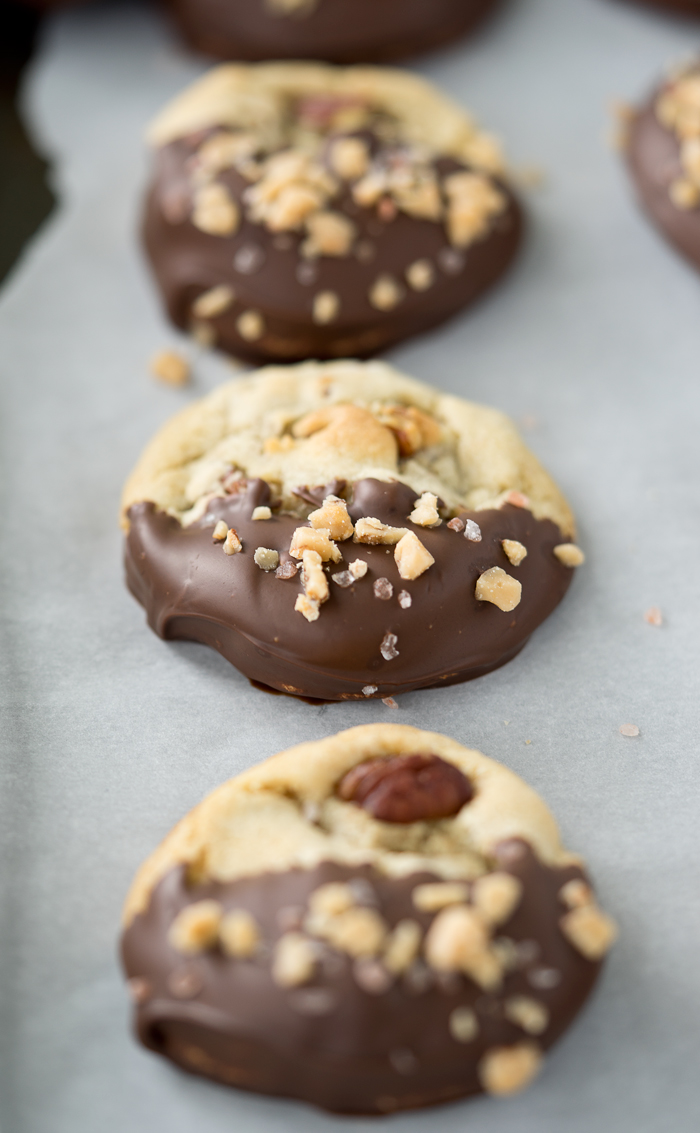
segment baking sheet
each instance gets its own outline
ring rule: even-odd
[[[465,1123],[473,1133],[694,1132],[700,1118],[697,1053],[700,1030],[698,775],[698,436],[700,333],[698,280],[636,213],[617,156],[604,145],[608,101],[641,93],[664,65],[693,49],[700,27],[606,0],[512,0],[480,38],[417,64],[505,137],[513,161],[544,167],[546,185],[530,197],[531,231],[523,257],[505,284],[470,314],[390,355],[406,371],[451,391],[500,406],[525,424],[527,439],[572,498],[588,558],[564,603],[514,663],[472,684],[403,696],[395,712],[376,702],[315,707],[256,691],[218,656],[195,644],[164,644],[145,628],[144,615],[123,588],[116,514],[120,486],[142,446],[166,417],[232,372],[226,361],[197,356],[195,386],[183,392],[157,387],[145,374],[152,352],[180,341],[164,322],[136,245],[138,203],[146,168],[140,133],[151,114],[205,65],[182,51],[158,14],[126,3],[78,10],[50,20],[26,84],[24,104],[36,137],[54,157],[61,204],[0,294],[0,378],[2,390],[2,792],[3,908],[0,927],[0,1123],[5,1133],[167,1133],[365,1128],[366,1120],[335,1119],[303,1106],[230,1091],[184,1075],[139,1049],[128,1035],[128,1008],[115,954],[120,905],[136,866],[186,810],[223,779],[290,744],[362,722],[395,720],[446,732],[509,764],[539,790],[559,816],[568,844],[586,854],[606,905],[623,930],[597,993],[527,1094],[503,1102],[484,1099],[385,1120],[396,1130],[446,1130]],[[642,617],[651,604],[663,608],[664,627],[650,627]],[[619,735],[620,723],[638,724],[638,740]]]

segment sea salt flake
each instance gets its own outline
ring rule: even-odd
[[[479,525],[474,521],[470,519],[466,519],[464,535],[470,541],[478,542],[482,540],[482,534]]]
[[[370,697],[374,695],[378,690],[378,686],[374,685],[367,685],[362,688],[362,692],[365,697]]]
[[[663,616],[660,609],[654,605],[646,611],[644,615],[644,620],[649,624],[656,627],[659,627],[663,625]]]
[[[406,590],[401,590],[398,596],[398,601],[401,608],[405,609],[409,608],[412,604],[412,597],[410,593]]]
[[[398,704],[393,697],[387,697],[382,699],[382,703],[387,707],[391,709],[398,709]]]
[[[460,517],[455,517],[447,523],[447,527],[451,530],[460,533],[465,530],[465,523]]]
[[[400,654],[396,647],[397,643],[397,635],[387,632],[382,640],[380,647],[380,651],[384,659],[388,661],[394,659]]]
[[[389,600],[393,594],[393,586],[387,578],[383,577],[376,579],[373,585],[373,591],[376,598],[383,600]]]
[[[347,570],[345,571],[339,572],[331,576],[333,582],[342,588],[346,588],[352,585],[355,581],[353,575]]]
[[[640,734],[640,729],[636,724],[624,724],[619,727],[619,731],[621,735],[632,738],[637,738]]]

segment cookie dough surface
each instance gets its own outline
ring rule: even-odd
[[[143,229],[146,250],[172,321],[205,341],[251,361],[368,356],[442,321],[472,302],[504,272],[520,244],[521,211],[505,179],[504,161],[497,140],[480,130],[463,110],[420,77],[373,67],[337,68],[308,63],[277,63],[258,66],[228,65],[216,68],[167,106],[148,132],[154,151],[154,176],[146,204]]]
[[[343,363],[270,369],[227,384],[177,417],[149,445],[124,489],[127,583],[146,609],[151,627],[163,637],[197,640],[213,646],[254,681],[283,692],[319,699],[360,699],[473,678],[511,659],[562,597],[583,554],[572,542],[573,520],[565,500],[503,414],[431,390],[382,364]]]
[[[544,1051],[571,1022],[596,980],[601,960],[615,937],[614,925],[599,909],[579,860],[562,847],[555,821],[540,798],[507,768],[445,737],[405,726],[369,725],[290,749],[220,787],[184,819],[139,871],[125,906],[123,952],[142,1042],[189,1070],[250,1089],[299,1097],[339,1112],[382,1113],[444,1101],[483,1090],[503,1095],[524,1087],[537,1074]]]

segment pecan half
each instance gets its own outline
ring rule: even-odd
[[[435,755],[421,753],[366,761],[351,769],[338,784],[338,794],[343,800],[355,802],[379,821],[403,824],[454,816],[474,795],[473,786],[457,767]]]

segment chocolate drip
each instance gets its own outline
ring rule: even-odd
[[[295,596],[302,591],[299,575],[284,580],[259,568],[252,558],[259,545],[278,550],[281,564],[290,561],[288,549],[299,520],[282,513],[265,522],[251,520],[252,508],[269,501],[269,485],[254,479],[241,493],[211,500],[206,517],[187,528],[149,503],[136,504],[129,510],[130,529],[124,550],[128,588],[145,608],[150,627],[164,639],[199,641],[216,649],[249,678],[283,692],[326,700],[362,699],[364,686],[376,686],[379,697],[439,684],[451,684],[484,674],[511,659],[564,596],[573,574],[554,557],[553,548],[563,540],[559,528],[549,520],[536,520],[528,510],[511,506],[473,513],[482,530],[482,542],[474,543],[446,527],[415,529],[436,563],[414,582],[400,578],[391,547],[339,543],[345,562],[331,567],[331,577],[357,558],[368,562],[367,576],[345,588],[330,583],[331,595],[313,624],[294,611]],[[354,519],[364,513],[396,526],[406,524],[417,494],[403,483],[366,480],[356,483],[349,510]],[[509,614],[474,597],[478,575],[496,564],[520,580],[524,589],[521,603]],[[212,540],[212,527],[222,518],[243,540],[243,552],[229,557]],[[511,566],[501,546],[501,539],[519,540],[528,548],[528,555],[518,567]],[[382,602],[374,596],[373,582],[384,577],[393,585],[393,598]],[[398,657],[386,661],[379,648],[386,634],[396,634]],[[396,597],[402,589],[411,593],[412,605],[403,609]]]
[[[358,986],[349,957],[321,946],[315,973],[309,983],[294,989],[281,989],[271,978],[271,952],[281,934],[298,924],[311,891],[328,881],[362,881],[376,907],[390,927],[409,917],[426,930],[433,916],[416,910],[411,895],[416,884],[440,880],[427,871],[392,880],[368,866],[353,869],[327,862],[311,870],[268,873],[231,882],[188,886],[184,868],[173,869],[154,890],[148,908],[126,929],[122,944],[123,964],[137,991],[136,1030],[143,1044],[191,1071],[258,1092],[296,1097],[340,1113],[374,1113],[433,1104],[480,1091],[476,1065],[486,1049],[525,1041],[529,1036],[504,1016],[504,1000],[517,994],[536,999],[548,1009],[550,1023],[536,1041],[547,1049],[573,1020],[594,985],[601,965],[585,960],[563,937],[557,923],[566,909],[557,896],[564,882],[585,876],[579,868],[551,869],[540,863],[525,842],[513,841],[503,845],[503,862],[496,849],[496,867],[517,876],[525,887],[519,907],[498,932],[514,944],[515,966],[497,993],[486,993],[467,977],[440,979],[422,963],[374,995]],[[174,951],[166,939],[170,925],[184,905],[210,897],[225,907],[248,909],[262,929],[263,947],[251,960],[234,960],[215,949],[188,958]],[[470,1043],[460,1043],[450,1034],[449,1017],[457,1006],[474,1010],[479,1032]]]

